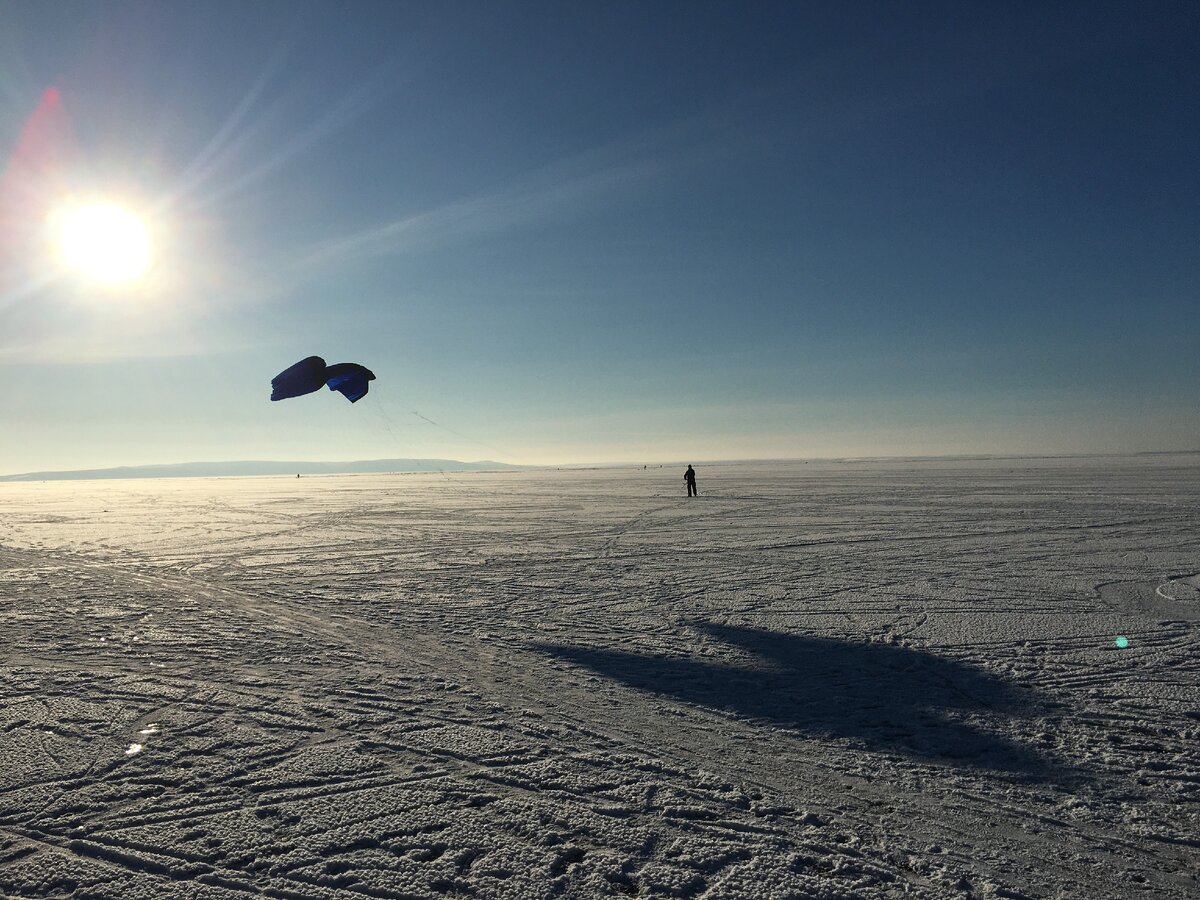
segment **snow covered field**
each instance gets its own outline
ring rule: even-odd
[[[1198,897],[1200,886],[1200,456],[1129,458],[698,466],[700,497],[687,500],[679,468],[478,474],[22,483],[0,484],[0,894],[16,897],[598,897]]]

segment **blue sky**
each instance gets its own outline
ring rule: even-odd
[[[121,290],[63,277],[35,246],[45,229],[35,205],[14,206],[12,176],[3,189],[6,277],[0,291],[0,472],[217,459],[346,459],[429,456],[539,463],[923,454],[1104,452],[1200,448],[1200,251],[1200,8],[1191,3],[347,3],[4,3],[0,7],[0,158],[11,162],[49,87],[58,90],[68,132],[45,203],[59,190],[116,198],[146,212],[156,253],[151,279]],[[270,404],[269,378],[308,354],[369,365],[379,378],[355,406],[328,392]]]

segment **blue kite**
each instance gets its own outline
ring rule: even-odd
[[[358,363],[339,363],[327,366],[321,357],[311,356],[289,367],[272,379],[272,402],[300,396],[314,392],[327,384],[331,391],[339,391],[352,403],[356,402],[368,393],[369,383],[377,377],[368,369]]]

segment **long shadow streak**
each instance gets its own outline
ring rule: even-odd
[[[1059,767],[1052,759],[991,730],[1042,705],[1033,692],[967,664],[911,648],[792,635],[728,625],[696,624],[697,628],[724,644],[735,645],[755,658],[749,662],[732,664],[711,658],[649,656],[624,650],[553,644],[534,644],[533,649],[642,690],[813,734],[845,739],[871,750],[1031,777],[1043,777]]]

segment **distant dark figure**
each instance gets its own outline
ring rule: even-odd
[[[684,475],[684,479],[687,485],[688,497],[697,496],[696,479],[695,471],[690,464],[689,464]]]

